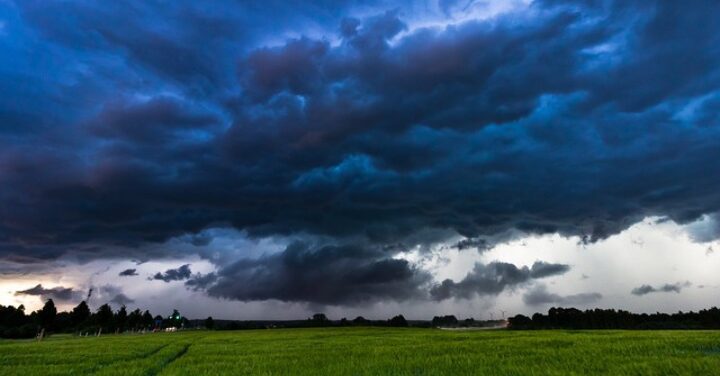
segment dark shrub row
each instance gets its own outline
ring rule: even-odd
[[[583,311],[573,308],[551,308],[546,315],[537,313],[530,317],[518,315],[509,319],[509,328],[514,329],[720,329],[720,309],[714,308],[693,312],[680,312],[672,314],[661,313],[645,314],[637,314],[622,310],[606,309],[596,309]]]

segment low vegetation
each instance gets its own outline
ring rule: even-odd
[[[67,375],[71,374],[136,375],[294,374],[369,375],[385,374],[408,375],[457,375],[470,374],[495,375],[712,375],[720,368],[720,332],[708,331],[550,331],[472,330],[451,331],[413,328],[354,328],[350,327],[232,331],[189,330],[173,333],[123,334],[97,337],[53,336],[43,341],[25,340],[0,340],[0,375]]]
[[[596,309],[583,311],[573,308],[551,308],[546,316],[537,312],[531,317],[518,315],[509,319],[509,328],[514,329],[720,329],[720,309],[714,307],[709,309],[701,310],[697,312],[679,312],[672,314],[661,313],[645,314],[637,314],[622,310],[606,309]]]

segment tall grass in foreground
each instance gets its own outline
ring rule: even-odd
[[[425,329],[358,328],[319,328],[315,329],[289,329],[225,332],[202,331],[137,335],[114,335],[97,338],[53,337],[41,342],[27,341],[0,341],[0,375],[76,375],[80,374],[121,375],[205,375],[228,374],[374,375],[379,374],[414,375],[460,375],[464,374],[497,375],[720,375],[720,332],[705,331],[448,331]]]

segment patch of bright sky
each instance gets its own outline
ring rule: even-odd
[[[690,231],[701,227],[714,226],[713,218],[705,218],[688,225],[679,225],[671,221],[661,221],[657,218],[647,218],[618,234],[593,244],[585,245],[576,237],[564,237],[557,234],[519,237],[512,241],[501,243],[488,251],[480,252],[474,249],[460,250],[441,246],[432,252],[409,251],[398,256],[432,273],[436,283],[448,278],[457,282],[461,280],[473,269],[476,262],[486,263],[497,261],[512,263],[519,267],[530,266],[537,261],[571,265],[571,270],[564,275],[541,279],[530,284],[506,291],[498,296],[476,297],[473,301],[451,300],[440,303],[451,312],[473,316],[472,307],[486,307],[496,318],[501,316],[500,310],[529,314],[549,308],[552,304],[528,307],[522,302],[522,294],[537,284],[545,284],[550,292],[564,296],[587,293],[601,293],[603,298],[587,307],[617,308],[640,312],[696,310],[718,305],[720,289],[720,254],[715,254],[714,249],[720,249],[720,241],[697,243]],[[630,290],[644,284],[655,286],[691,282],[679,293],[656,293],[639,296],[632,295]]]
[[[531,4],[532,0],[492,0],[488,1],[470,0],[460,0],[456,1],[433,1],[425,4],[425,6],[413,8],[412,11],[404,11],[401,7],[400,12],[401,17],[408,25],[408,29],[402,34],[411,33],[415,30],[422,28],[442,28],[449,25],[462,23],[467,21],[478,20],[485,20],[490,19],[502,14],[526,8]],[[443,9],[441,3],[449,5]]]
[[[571,264],[571,270],[567,274],[542,280],[551,292],[563,295],[599,292],[604,298],[593,306],[625,309],[640,312],[671,311],[708,308],[718,304],[720,256],[708,251],[709,243],[694,243],[688,235],[687,228],[670,221],[658,223],[656,218],[648,218],[619,234],[594,244],[584,245],[575,237],[567,238],[556,234],[537,237],[529,237],[500,245],[478,257],[481,262],[503,261],[521,265],[529,265],[538,260],[549,262]],[[656,293],[638,297],[630,293],[633,288],[646,284],[656,286],[666,284],[683,283],[688,280],[692,285],[677,293]],[[534,312],[534,308],[525,307],[518,300],[520,294],[509,293],[502,303],[516,311]],[[458,271],[468,270],[467,259],[458,258],[448,263],[448,267]]]
[[[683,106],[681,110],[674,114],[673,119],[686,122],[690,125],[694,125],[694,123],[697,119],[697,111],[701,109],[704,104],[709,100],[716,98],[720,98],[720,91],[717,91],[697,97],[690,100]]]
[[[44,301],[42,297],[25,295],[15,296],[15,292],[28,289],[40,284],[47,289],[58,287],[69,287],[85,296],[91,287],[94,291],[90,303],[91,308],[95,308],[113,298],[112,296],[102,296],[100,290],[101,286],[113,286],[118,288],[126,295],[132,298],[138,297],[153,299],[160,297],[168,290],[173,290],[172,284],[161,281],[148,281],[154,274],[189,263],[193,273],[207,273],[215,269],[208,261],[200,259],[197,255],[180,260],[157,260],[138,264],[131,261],[109,260],[99,260],[83,264],[68,263],[58,267],[40,277],[35,274],[16,276],[0,279],[0,304],[24,304],[29,311],[41,308]],[[118,273],[127,269],[136,269],[138,276],[124,277],[119,277]],[[61,309],[68,309],[73,307],[79,302],[67,302],[55,301],[56,305]]]
[[[397,7],[388,6],[384,7],[359,6],[349,10],[346,16],[362,19],[379,15],[386,11],[397,10],[399,18],[408,26],[390,41],[391,46],[405,36],[423,28],[444,28],[448,26],[474,20],[487,20],[504,13],[518,10],[528,7],[532,0],[480,0],[457,1],[455,5],[451,5],[443,10],[439,1],[433,0],[415,2]],[[268,36],[261,40],[257,46],[270,48],[284,46],[287,40],[306,38],[326,41],[332,46],[338,46],[341,42],[338,30],[341,18],[337,18],[336,23],[327,25],[316,22],[306,22],[301,29],[283,31],[279,34]]]

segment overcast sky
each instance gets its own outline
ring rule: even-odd
[[[695,310],[720,304],[720,71],[720,3],[714,1],[452,1],[383,2],[370,1],[258,2],[122,1],[0,1],[0,304],[23,304],[35,310],[49,297],[66,309],[89,297],[92,308],[107,302],[163,313],[176,307],[189,317],[261,319],[301,318],[322,310],[332,318],[362,316],[382,319],[398,313],[417,320],[443,314],[480,318],[544,311],[553,306],[622,308],[640,312]]]

